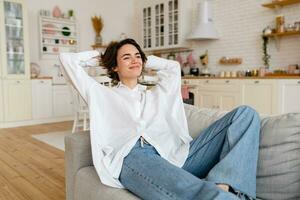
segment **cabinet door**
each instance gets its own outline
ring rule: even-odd
[[[36,79],[37,80],[32,80],[32,113],[33,119],[35,119],[50,118],[52,115],[52,108],[53,110],[52,103],[52,85],[51,80],[43,79],[42,80]]]
[[[215,92],[200,90],[199,93],[199,106],[203,108],[214,108],[212,109],[218,108],[217,105],[217,97]]]
[[[27,120],[31,119],[31,85],[30,80],[4,80],[4,117],[5,121],[16,121]]]
[[[157,50],[173,48],[187,47],[185,37],[190,30],[189,19],[190,13],[186,13],[191,9],[191,3],[187,3],[182,0],[144,0],[143,3],[139,3],[137,7],[141,13],[138,13],[139,19],[139,24],[142,28],[141,33],[141,39],[142,45],[145,50]]]
[[[4,12],[0,11],[1,17],[0,16],[1,21],[0,25],[2,30],[4,30],[1,36],[1,41],[4,41],[0,44],[2,51],[2,74],[4,78],[9,79],[18,79],[29,78],[29,55],[27,25],[27,10],[24,5],[23,1],[18,0],[8,1],[8,0],[1,1],[1,8]]]
[[[277,112],[277,96],[276,85],[276,81],[272,80],[245,80],[243,83],[243,89],[242,102],[244,105],[248,105],[251,106],[259,112],[259,113],[264,114],[276,114]]]
[[[67,85],[56,85],[54,86],[53,87],[53,115],[56,117],[68,116],[72,116],[74,113],[73,102],[72,95],[71,91]]]
[[[241,104],[240,103],[239,98],[240,100],[240,94],[238,93],[229,92],[227,93],[218,93],[217,96],[217,107],[222,110],[231,111],[231,110]]]
[[[279,92],[279,112],[282,113],[296,112],[300,112],[300,81],[299,79],[297,80],[282,80],[280,81]]]
[[[0,121],[1,123],[4,119],[4,114],[3,116],[4,112],[3,97],[3,93],[2,82],[0,79]]]

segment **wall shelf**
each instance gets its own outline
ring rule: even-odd
[[[265,36],[270,37],[278,37],[287,36],[296,35],[300,35],[300,31],[286,31],[288,32],[277,33],[273,33],[265,35]]]
[[[270,3],[262,4],[263,7],[272,8],[270,9],[275,9],[279,7],[281,7],[293,4],[300,3],[300,0],[274,0]]]
[[[56,18],[45,16],[39,16],[40,30],[40,51],[41,57],[47,59],[51,59],[56,58],[57,55],[62,52],[77,52],[79,47],[78,40],[79,37],[77,24],[75,20],[69,19],[60,18]]]

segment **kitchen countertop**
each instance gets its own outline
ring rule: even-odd
[[[300,79],[300,75],[296,76],[298,75],[289,76],[291,75],[286,76],[282,75],[283,76],[272,76],[256,77],[252,76],[254,77],[212,77],[196,76],[182,76],[182,79],[222,79],[220,80],[225,79]]]
[[[48,76],[43,76],[45,77],[40,77],[30,78],[33,79],[52,79],[52,77]]]

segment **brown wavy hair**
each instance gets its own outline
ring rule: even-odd
[[[147,58],[145,54],[142,50],[138,43],[133,39],[129,38],[116,42],[118,41],[112,41],[108,46],[104,53],[104,54],[101,55],[101,59],[100,64],[106,69],[107,69],[108,76],[112,79],[112,85],[116,85],[120,80],[118,74],[114,70],[117,66],[117,54],[119,49],[123,46],[127,44],[130,44],[136,47],[139,52],[140,53],[143,64],[142,69],[144,69],[144,65],[147,60]]]

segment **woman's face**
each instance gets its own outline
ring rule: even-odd
[[[141,56],[137,48],[133,45],[129,44],[125,44],[118,50],[117,57],[117,65],[115,69],[114,70],[118,73],[120,80],[137,79],[140,75],[142,71],[142,68],[143,64]]]

